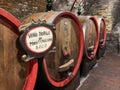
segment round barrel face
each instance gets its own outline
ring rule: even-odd
[[[25,80],[27,71],[26,72],[27,68],[27,64],[23,62],[22,61],[20,58],[20,56],[19,56],[21,52],[17,49],[17,42],[16,44],[18,36],[12,31],[8,28],[2,24],[0,24],[0,89],[3,90],[22,90],[23,85]]]
[[[86,55],[90,57],[94,52],[94,50],[96,43],[96,36],[97,38],[96,34],[97,36],[96,32],[96,28],[94,23],[93,20],[89,19],[87,22],[86,26],[85,37],[85,51]]]
[[[58,81],[64,80],[65,78],[69,76],[72,72],[77,62],[79,54],[80,44],[79,37],[78,26],[73,19],[65,17],[60,17],[62,18],[59,18],[55,24],[56,28],[56,41],[54,45],[53,50],[52,50],[45,56],[47,68],[48,68],[48,72],[53,79],[53,80]]]
[[[40,75],[46,75],[45,76],[45,83],[46,81],[46,80],[54,86],[58,87],[62,87],[68,84],[73,78],[76,74],[79,68],[79,66],[82,60],[84,42],[83,38],[83,34],[81,26],[79,22],[79,19],[73,14],[69,12],[58,12],[50,11],[52,12],[42,13],[34,14],[26,19],[23,24],[27,24],[28,23],[32,20],[36,21],[40,20],[44,20],[52,25],[55,25],[56,31],[55,29],[56,39],[52,49],[44,56],[43,61],[43,66],[42,70],[45,72],[42,74],[43,73],[39,73],[39,69],[40,69],[38,66],[38,71],[37,79],[39,82],[40,78],[39,80]],[[37,65],[41,65],[42,62],[38,62],[39,64]]]
[[[103,44],[104,43],[105,35],[104,36],[105,31],[104,30],[105,28],[103,20],[101,20],[100,25],[100,44]]]

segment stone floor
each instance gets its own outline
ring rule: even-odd
[[[115,54],[111,54],[107,53],[104,57],[102,57],[91,71],[89,75],[88,75],[86,80],[83,83],[83,85],[79,86],[77,90],[120,90],[120,55]]]

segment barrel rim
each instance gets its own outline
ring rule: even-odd
[[[88,57],[91,61],[96,55],[99,43],[99,39],[100,35],[99,37],[99,31],[97,21],[95,17],[91,16],[90,19],[93,20],[96,28],[96,37],[97,35],[96,40],[94,52],[94,55],[89,57],[88,55]]]
[[[66,15],[71,18],[74,19],[74,20],[78,26],[79,30],[79,32],[80,38],[79,36],[80,42],[79,43],[80,47],[79,54],[77,62],[78,60],[78,62],[74,68],[73,73],[72,71],[72,76],[71,77],[67,77],[67,78],[61,81],[55,81],[51,76],[48,71],[46,63],[46,59],[44,57],[44,62],[43,60],[45,72],[48,79],[50,83],[54,86],[58,87],[62,87],[68,84],[73,78],[73,76],[74,78],[76,74],[79,69],[80,64],[82,60],[83,52],[84,45],[83,34],[82,28],[80,24],[79,20],[75,15],[70,12],[61,12],[60,14],[55,17],[52,23],[54,24],[57,20],[57,19],[61,17],[65,17]]]
[[[22,90],[34,90],[35,85],[38,71],[38,59],[36,58],[37,59],[30,60],[30,62],[28,64],[28,72],[24,85]]]
[[[21,22],[15,17],[11,14],[5,10],[1,8],[0,9],[0,13],[1,11],[0,15],[2,19],[0,19],[0,22],[6,26],[10,28],[12,27],[11,26],[14,27],[12,29],[12,31],[18,35],[20,35],[19,31],[15,28],[18,28],[21,24]],[[9,25],[10,25],[11,25],[10,27]],[[9,23],[6,23],[7,22]]]

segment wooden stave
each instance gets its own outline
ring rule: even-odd
[[[14,38],[17,38],[18,36],[17,30],[16,32],[16,30],[17,25],[19,26],[20,24],[18,20],[18,23],[15,22],[12,22],[12,18],[13,20],[14,21],[17,19],[11,16],[13,15],[11,15],[4,10],[5,9],[0,8],[0,13],[1,11],[0,16],[0,20],[1,24],[0,24],[2,29],[1,32],[2,36],[1,34],[1,44],[3,49],[0,51],[4,52],[2,53],[4,58],[2,59],[1,57],[1,61],[3,61],[3,65],[0,66],[5,67],[1,69],[1,70],[3,74],[2,76],[1,74],[1,77],[5,78],[0,82],[5,82],[1,84],[4,84],[1,86],[1,90],[2,88],[6,89],[4,88],[9,88],[11,90],[15,90],[21,88],[22,84],[21,86],[19,83],[18,88],[16,84],[14,81],[15,81],[14,79],[15,77],[12,76],[12,73],[14,73],[15,75],[16,71],[15,73],[13,68],[14,68],[14,65],[8,65],[11,64],[9,63],[14,64],[18,61],[14,59],[16,58],[14,57],[18,57],[16,56],[18,55],[10,57],[9,54],[11,54],[14,52],[9,52],[12,51],[13,51],[17,53],[17,49],[15,48],[14,48],[16,44],[16,40]],[[7,59],[9,58],[13,59],[13,63],[10,63],[12,62]],[[8,28],[14,27],[15,25],[16,26],[15,28],[11,28],[13,29],[11,30]],[[13,69],[13,71],[12,69],[10,73],[10,70],[9,71],[9,73],[8,70],[9,68]],[[16,85],[14,87],[10,87],[14,84]],[[11,43],[14,43],[14,45],[11,45]],[[4,39],[8,38],[9,39],[5,40]],[[9,51],[8,52],[7,51],[7,50],[11,50]],[[9,78],[11,78],[11,79],[10,81]],[[7,76],[7,73],[9,74]],[[5,77],[4,74],[5,74],[6,74]],[[14,32],[15,32],[17,33],[13,33]],[[13,41],[12,38],[14,39]],[[17,79],[18,77],[16,76]],[[11,31],[13,30],[13,32]],[[20,67],[19,65],[18,67]],[[14,80],[13,82],[12,80],[13,80]],[[13,35],[14,34],[16,35]],[[8,57],[5,57],[6,56]],[[6,62],[7,61],[9,62]],[[11,77],[10,76],[11,74]]]

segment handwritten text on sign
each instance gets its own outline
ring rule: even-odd
[[[41,27],[37,27],[32,29],[27,33],[26,38],[26,44],[29,49],[33,52],[37,53],[41,53],[49,49],[51,46],[53,42],[53,34],[51,30],[50,29],[43,26],[39,26]]]

